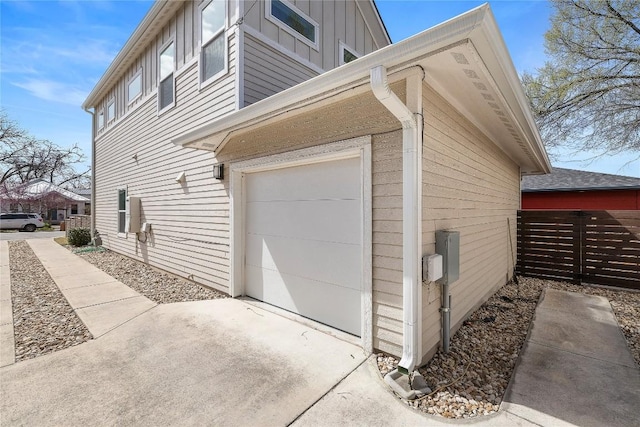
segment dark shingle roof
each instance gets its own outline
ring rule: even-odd
[[[631,177],[561,168],[552,168],[552,172],[546,175],[524,176],[521,183],[522,192],[553,191],[590,190],[623,189],[640,189],[640,178]]]

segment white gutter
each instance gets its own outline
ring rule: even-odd
[[[390,89],[387,78],[387,69],[380,65],[371,69],[370,74],[372,91],[378,100],[399,120],[402,126],[403,150],[403,322],[403,352],[397,370],[407,375],[411,373],[420,361],[421,354],[421,282],[419,278],[421,225],[421,174],[422,120],[416,120],[415,114],[421,115],[422,111],[412,112]],[[422,75],[407,78],[407,100],[412,99],[419,107],[422,96]]]

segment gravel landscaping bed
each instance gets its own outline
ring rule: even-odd
[[[437,353],[430,362],[419,370],[434,392],[430,395],[406,403],[424,412],[448,418],[468,418],[497,412],[514,369],[516,360],[527,335],[542,290],[547,287],[574,292],[603,296],[608,298],[635,359],[640,365],[640,293],[576,285],[532,278],[519,278],[519,286],[512,282],[503,287],[467,319],[451,339],[449,354]],[[378,367],[383,376],[397,366],[398,359],[380,353],[377,358]]]
[[[36,357],[83,343],[93,338],[91,334],[75,313],[53,280],[25,241],[9,241],[9,252],[15,347],[15,358],[16,362]]]
[[[108,250],[103,251],[81,252],[76,254],[87,261],[146,297],[159,304],[224,298],[228,297],[226,294],[200,285],[154,268],[146,264]]]

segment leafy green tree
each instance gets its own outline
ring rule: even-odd
[[[545,47],[550,60],[534,74],[523,74],[522,80],[547,148],[565,147],[611,154],[629,151],[640,153],[640,0],[554,0],[551,27],[545,35]]]

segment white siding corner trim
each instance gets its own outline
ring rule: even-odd
[[[230,165],[230,227],[231,233],[230,246],[231,260],[230,295],[234,297],[246,294],[244,261],[245,257],[245,216],[247,211],[244,178],[245,173],[253,173],[343,159],[360,158],[362,220],[361,225],[362,268],[361,285],[361,344],[365,351],[373,352],[372,319],[372,194],[371,171],[371,136],[365,136],[338,142],[235,163]]]

